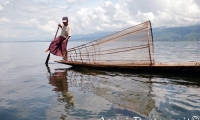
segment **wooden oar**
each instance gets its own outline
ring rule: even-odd
[[[49,64],[48,63],[50,56],[50,51],[49,53],[46,60],[45,64]],[[54,39],[56,38],[59,28],[59,26],[58,26]]]

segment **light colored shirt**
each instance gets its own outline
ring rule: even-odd
[[[71,36],[71,26],[69,24],[66,26],[63,25],[62,27],[61,36],[65,37],[66,38],[69,36]]]

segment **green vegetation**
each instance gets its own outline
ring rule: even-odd
[[[180,40],[184,40],[195,41],[200,40],[200,25],[196,25],[196,26],[178,27],[170,28],[157,28],[153,29],[153,32],[154,40],[164,40],[171,41]]]

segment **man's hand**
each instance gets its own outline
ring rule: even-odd
[[[66,39],[62,42],[64,44],[68,41]]]
[[[59,27],[62,28],[61,24],[58,24]]]
[[[63,42],[63,44],[67,42],[70,37],[69,35]]]

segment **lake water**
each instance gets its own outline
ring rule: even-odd
[[[66,65],[55,63],[54,60],[58,60],[62,58],[51,55],[48,67],[44,64],[48,54],[44,52],[50,43],[46,42],[20,42],[18,43],[0,43],[0,120],[85,120],[132,120],[137,117],[143,119],[154,119],[195,120],[200,120],[200,76],[187,74],[181,75],[182,74],[154,73],[136,73],[129,71],[120,72],[118,71],[114,71],[98,70],[86,68],[76,68]],[[200,62],[200,41],[155,41],[155,62],[181,62],[196,61]],[[70,42],[68,47],[72,47],[83,43]]]

